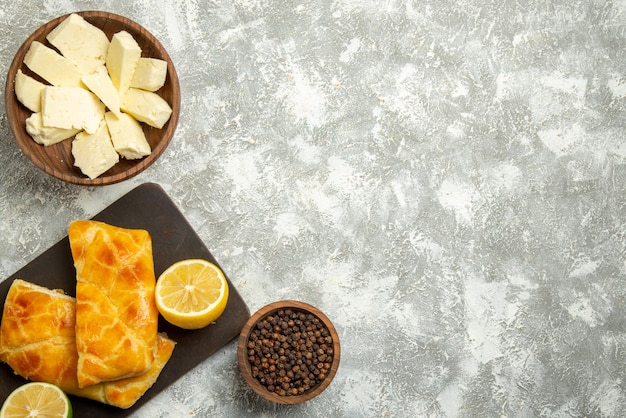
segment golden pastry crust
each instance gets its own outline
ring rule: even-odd
[[[0,329],[0,360],[6,363],[18,374],[27,379],[52,383],[66,389],[71,392],[78,388],[76,377],[76,353],[74,333],[75,299],[58,291],[53,291],[16,278],[12,284],[6,297]]]
[[[76,299],[61,293],[18,279],[12,283],[5,302],[2,320],[0,327],[0,360],[5,362],[19,375],[27,379],[56,384],[67,393],[94,400],[121,408],[130,408],[154,384],[165,365],[171,357],[175,343],[163,334],[159,334],[153,350],[155,354],[155,360],[148,371],[140,376],[79,388],[77,377],[78,356],[74,331]]]
[[[132,406],[155,382],[166,364],[169,360],[173,352],[176,343],[164,334],[159,334],[157,338],[157,343],[155,351],[155,360],[149,370],[141,376],[105,383],[95,386],[102,386],[102,397],[107,400],[104,402],[125,409]]]
[[[78,353],[78,380],[80,387],[141,375],[149,370],[154,360],[154,349],[157,339],[158,313],[154,299],[155,280],[151,238],[148,231],[122,228],[96,221],[81,220],[70,223],[68,235],[77,275],[76,296],[76,342]]]

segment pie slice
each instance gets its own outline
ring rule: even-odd
[[[150,369],[145,373],[139,376],[115,381],[108,382],[82,388],[79,396],[92,399],[124,409],[130,408],[156,381],[161,372],[171,356],[176,343],[170,339],[163,333],[159,333],[157,337],[157,344],[155,350],[155,359]]]
[[[55,384],[68,392],[75,392],[78,388],[76,373],[75,322],[75,299],[59,291],[51,290],[16,278],[11,285],[5,301],[0,329],[0,360],[6,363],[18,374],[27,379]]]
[[[153,348],[156,356],[149,371],[141,376],[79,388],[77,378],[77,370],[78,356],[74,331],[75,325],[75,299],[58,291],[45,288],[16,278],[11,286],[5,302],[2,320],[0,327],[0,360],[8,364],[15,373],[27,379],[55,384],[67,393],[126,409],[132,406],[154,383],[171,356],[175,343],[163,334],[158,334],[157,345]]]
[[[68,235],[77,276],[76,293],[76,343],[78,354],[77,376],[80,388],[102,382],[113,381],[140,375],[149,371],[154,360],[154,348],[157,342],[158,313],[154,293],[156,282],[153,262],[151,237],[146,230],[122,228],[91,220],[80,220],[70,223]]]

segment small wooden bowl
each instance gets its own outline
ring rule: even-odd
[[[330,320],[318,309],[308,304],[299,301],[289,300],[285,300],[272,303],[260,309],[248,319],[240,334],[238,342],[238,362],[239,368],[245,380],[252,389],[259,395],[265,399],[278,404],[295,404],[307,401],[315,397],[327,388],[333,379],[339,366],[340,358],[340,346],[338,334]],[[329,332],[332,339],[333,359],[329,370],[325,378],[318,384],[302,394],[289,396],[282,396],[276,393],[270,391],[260,383],[258,379],[253,376],[250,362],[248,359],[248,349],[247,345],[251,334],[257,324],[268,316],[275,314],[279,311],[285,309],[291,309],[297,312],[309,313],[320,319]]]
[[[98,186],[116,183],[137,175],[153,163],[163,152],[173,137],[178,121],[180,109],[180,89],[178,77],[170,56],[156,38],[144,28],[130,19],[111,13],[99,11],[83,11],[75,13],[82,16],[86,21],[103,30],[109,39],[117,32],[124,30],[131,34],[142,49],[142,56],[161,59],[167,61],[168,72],[165,85],[156,92],[165,99],[172,109],[172,115],[162,129],[157,129],[142,123],[146,138],[152,149],[151,154],[139,160],[128,160],[121,158],[115,166],[93,180],[84,175],[75,165],[71,150],[71,138],[54,145],[45,147],[35,142],[26,132],[25,120],[33,113],[18,101],[15,92],[15,77],[18,69],[43,83],[43,80],[30,71],[23,62],[25,54],[34,40],[51,47],[45,37],[69,15],[60,16],[43,25],[27,38],[17,52],[8,71],[5,89],[5,107],[10,128],[20,149],[37,167],[52,176],[63,181],[79,185]]]

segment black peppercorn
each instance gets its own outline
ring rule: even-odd
[[[312,314],[292,309],[281,309],[263,318],[253,329],[246,346],[248,350],[248,360],[252,367],[252,374],[268,391],[273,392],[281,396],[294,396],[303,394],[315,387],[325,378],[331,366],[333,360],[332,339],[330,333],[321,320]]]

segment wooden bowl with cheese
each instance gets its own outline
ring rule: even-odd
[[[145,28],[129,19],[112,13],[100,11],[82,11],[58,17],[40,27],[26,39],[17,52],[7,74],[5,90],[5,107],[10,128],[20,149],[35,166],[57,179],[77,185],[100,186],[117,183],[137,175],[157,160],[172,140],[178,121],[180,109],[180,90],[178,77],[170,56],[158,40]]]

